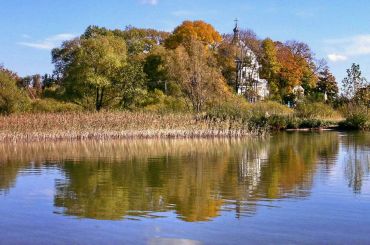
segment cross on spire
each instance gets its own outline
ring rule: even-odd
[[[233,31],[234,31],[234,36],[233,41],[234,43],[238,43],[240,38],[239,37],[239,29],[238,24],[238,20],[237,18],[233,21],[235,21],[235,27]]]

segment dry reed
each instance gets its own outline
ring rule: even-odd
[[[114,139],[137,138],[187,138],[222,137],[242,137],[257,133],[250,130],[247,124],[237,121],[222,120],[224,121],[200,119],[190,114],[168,114],[162,115],[153,113],[129,112],[102,112],[100,113],[50,113],[28,114],[16,114],[4,117],[0,117],[0,142],[26,142],[45,141],[68,140],[85,140],[89,139],[100,140]]]

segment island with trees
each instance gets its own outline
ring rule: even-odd
[[[140,137],[194,137],[241,136],[265,133],[272,130],[336,127],[346,129],[370,130],[370,83],[362,76],[360,66],[354,63],[347,71],[347,76],[342,82],[342,91],[324,59],[318,59],[307,44],[297,41],[280,42],[268,38],[261,40],[253,31],[240,29],[237,23],[233,33],[221,35],[213,26],[203,21],[185,21],[171,32],[137,28],[129,26],[122,30],[110,30],[103,27],[89,26],[81,36],[64,42],[61,46],[52,50],[52,62],[55,68],[52,74],[21,77],[15,72],[0,65],[0,141],[29,141],[71,139],[98,139]]]

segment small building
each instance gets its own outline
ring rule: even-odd
[[[300,85],[296,85],[298,86],[293,87],[292,91],[294,95],[296,95],[298,97],[303,97],[305,93],[305,89]]]
[[[249,102],[254,103],[265,99],[269,96],[268,81],[264,79],[261,79],[259,73],[262,68],[258,61],[257,57],[253,51],[240,39],[240,32],[237,21],[234,30],[233,44],[237,47],[237,51],[235,60],[236,64],[236,80],[235,82],[236,90],[239,95],[243,95],[247,98]]]
[[[300,85],[296,85],[298,86],[293,87],[292,92],[293,93],[295,97],[295,101],[294,101],[295,103],[299,102],[303,100],[305,95],[305,89]]]

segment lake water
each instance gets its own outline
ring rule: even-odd
[[[94,142],[71,142],[20,144],[0,144],[0,244],[181,244],[303,244],[370,244],[370,133],[317,132],[313,133],[281,133],[262,139],[250,139],[138,140]]]

